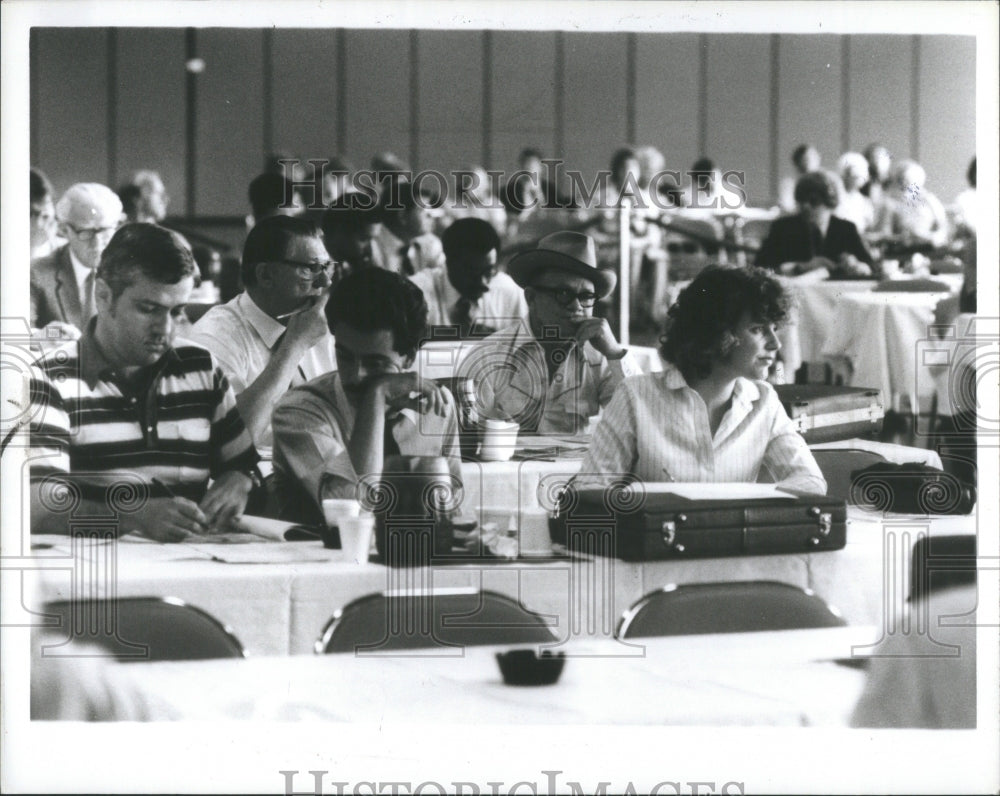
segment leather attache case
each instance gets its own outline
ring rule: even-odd
[[[748,500],[695,500],[665,492],[645,493],[641,486],[623,489],[620,485],[604,489],[584,488],[567,490],[561,498],[559,511],[550,520],[551,539],[575,552],[611,555],[629,561],[644,561],[709,557],[811,552],[841,549],[846,545],[846,501],[819,495],[799,495],[792,498],[771,498]]]
[[[869,438],[880,433],[885,412],[878,390],[865,388],[821,385],[776,385],[775,389],[786,411],[808,444],[843,440],[855,438]]]

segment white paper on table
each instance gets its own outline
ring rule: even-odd
[[[314,562],[343,560],[342,550],[324,548],[320,545],[278,544],[271,542],[260,542],[237,545],[215,544],[187,544],[186,546],[209,556],[214,560],[225,563],[244,564],[264,564]]]
[[[238,527],[240,531],[276,541],[291,541],[300,537],[300,531],[307,531],[318,539],[320,537],[307,527],[294,523],[257,516],[249,515],[244,515],[240,520]],[[296,529],[296,535],[288,535],[292,529]]]
[[[692,500],[760,500],[780,498],[795,500],[798,496],[778,488],[775,484],[732,482],[702,483],[689,482],[665,482],[661,483],[644,483],[635,491],[642,491],[646,494],[673,494]]]

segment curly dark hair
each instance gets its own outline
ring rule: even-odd
[[[428,307],[421,289],[402,275],[380,268],[366,268],[347,275],[336,284],[326,307],[326,317],[331,333],[336,323],[345,323],[360,331],[367,332],[387,330],[392,332],[394,350],[406,357],[414,357],[421,342],[428,336]]]
[[[688,382],[705,378],[710,374],[714,363],[730,346],[734,331],[746,312],[758,323],[782,323],[790,316],[792,301],[782,284],[767,271],[756,267],[709,266],[700,272],[669,309],[660,351],[663,358],[677,367]]]

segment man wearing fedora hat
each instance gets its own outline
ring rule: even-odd
[[[619,343],[605,319],[592,317],[594,303],[612,292],[617,281],[613,271],[598,268],[594,239],[578,232],[562,231],[543,238],[536,249],[518,255],[509,264],[508,273],[523,289],[529,312],[528,323],[518,322],[488,337],[482,347],[466,357],[460,370],[475,380],[479,405],[484,417],[517,421],[522,431],[544,433],[578,433],[585,430],[589,421],[609,402],[618,384],[625,378],[642,372],[632,356]]]

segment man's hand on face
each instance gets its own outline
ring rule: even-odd
[[[593,348],[607,358],[617,358],[624,354],[625,349],[621,347],[614,335],[606,319],[602,318],[592,317],[581,321],[574,331],[574,336],[579,346],[585,342],[589,341]]]
[[[326,291],[320,295],[311,298],[309,305],[289,316],[285,338],[288,345],[300,345],[305,350],[311,348],[322,340],[328,332],[328,326],[325,314],[325,308],[330,296],[330,292]]]
[[[377,393],[383,400],[387,411],[397,411],[404,408],[410,408],[425,414],[431,412],[443,417],[446,413],[447,401],[445,390],[433,381],[422,379],[414,372],[387,373],[373,377],[368,388],[369,393],[373,395]]]

